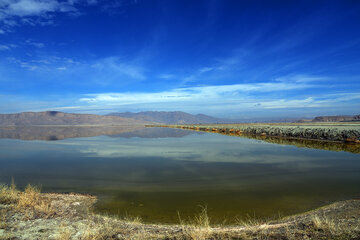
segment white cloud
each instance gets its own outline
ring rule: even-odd
[[[198,71],[201,73],[209,72],[210,71],[214,69],[211,67],[205,67],[203,68],[202,68]]]
[[[320,76],[312,76],[300,74],[296,75],[291,75],[283,77],[276,78],[275,81],[284,82],[306,83],[313,82],[321,82],[331,80],[332,78]]]
[[[175,75],[171,74],[162,74],[158,76],[158,78],[165,79],[170,79],[175,77]]]
[[[204,67],[199,69],[192,74],[184,78],[182,83],[185,84],[191,82],[193,82],[197,80],[201,77],[201,75],[211,71],[215,68],[212,67]]]
[[[24,60],[18,58],[12,57],[7,58],[8,61],[21,67],[32,71],[38,70],[39,71],[50,71],[59,70],[63,71],[75,66],[79,65],[80,63],[70,58],[59,57],[55,56],[45,56],[40,58]],[[17,47],[17,44],[13,46]]]
[[[240,99],[245,97],[249,93],[265,93],[269,92],[289,90],[310,88],[313,85],[305,84],[301,84],[277,82],[272,82],[268,83],[238,84],[229,85],[207,86],[178,88],[163,92],[151,93],[112,93],[88,94],[79,101],[90,103],[107,103],[128,104],[132,104],[164,102],[197,101],[208,101],[222,99]]]
[[[10,31],[13,27],[25,24],[30,25],[49,25],[54,23],[52,19],[53,19],[56,13],[66,13],[72,15],[80,15],[79,10],[76,8],[79,3],[86,4],[93,4],[97,2],[93,1],[75,1],[67,0],[69,1],[53,0],[0,0],[0,22],[2,25],[2,29],[0,30],[0,34]]]
[[[142,80],[146,78],[144,74],[144,69],[136,64],[135,63],[122,61],[117,57],[107,57],[109,58],[102,59],[98,61],[92,65],[92,68],[96,69],[99,71],[113,72],[118,75],[124,75],[130,77],[134,79],[138,79]]]
[[[322,101],[316,100],[312,97],[307,97],[309,98],[301,99],[290,100],[288,99],[282,99],[271,101],[263,102],[262,101],[261,106],[266,109],[275,109],[294,108],[301,108],[320,107],[324,107],[324,104],[328,103],[326,102],[328,101]]]
[[[29,16],[40,15],[49,12],[53,12],[60,9],[62,4],[54,0],[41,1],[37,0],[21,0],[19,1],[13,1],[7,6],[6,10],[5,10],[8,16]]]
[[[19,46],[15,45],[16,44],[0,44],[0,51],[5,51],[3,50],[7,51],[5,50],[10,50]]]
[[[167,91],[148,93],[144,92],[122,93],[110,93],[88,94],[83,95],[79,100],[79,110],[92,111],[115,111],[121,109],[124,111],[134,111],[155,110],[166,111],[177,110],[195,113],[203,112],[210,115],[221,116],[225,113],[234,116],[245,113],[262,116],[269,115],[270,112],[284,113],[290,109],[308,113],[316,109],[324,112],[331,111],[353,112],[350,102],[358,101],[360,98],[356,90],[352,92],[335,93],[339,89],[328,88],[323,85],[316,85],[307,81],[302,82],[301,80],[289,82],[281,81],[276,81],[264,83],[253,83],[243,84],[202,86],[179,88],[171,89]],[[318,78],[308,76],[316,82]]]
[[[45,44],[38,42],[36,42],[30,39],[29,39],[25,41],[25,44],[28,45],[33,46],[37,48],[42,48],[46,45]]]
[[[10,47],[6,45],[0,45],[0,51],[9,50],[10,50]]]

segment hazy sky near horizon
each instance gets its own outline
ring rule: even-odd
[[[0,0],[0,113],[53,110],[84,113],[105,113],[117,111],[184,111],[192,113],[203,113],[215,116],[237,118],[313,117],[317,115],[360,114],[360,2],[347,0],[341,1],[300,1],[266,0],[262,1],[218,0],[160,0]]]

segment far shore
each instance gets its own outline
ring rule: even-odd
[[[356,144],[360,144],[360,122],[354,122],[336,122],[302,123],[258,123],[236,124],[197,124],[175,125],[168,125],[164,124],[160,125],[145,125],[148,127],[160,127],[175,128],[191,130],[238,135],[250,136],[273,137],[291,139],[296,139],[315,140],[333,142],[339,142]]]
[[[358,239],[360,235],[360,199],[355,199],[338,202],[304,213],[275,220],[246,219],[233,226],[212,225],[205,209],[195,214],[193,220],[185,221],[179,218],[179,224],[174,225],[156,224],[144,224],[139,218],[128,216],[121,219],[97,214],[92,211],[92,206],[96,201],[96,197],[88,195],[70,194],[40,193],[39,189],[29,185],[24,192],[18,191],[14,185],[9,186],[3,185],[0,188],[0,239],[52,239],[56,240],[83,239],[195,239],[299,239]]]

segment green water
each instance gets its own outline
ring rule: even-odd
[[[54,136],[54,130],[43,128],[15,133],[16,129],[6,129],[6,133],[0,132],[0,182],[9,183],[13,176],[20,189],[29,183],[43,186],[42,191],[92,193],[100,198],[96,206],[96,211],[117,215],[126,215],[139,216],[146,222],[178,223],[178,212],[182,219],[192,218],[203,206],[207,207],[209,216],[214,223],[234,223],[237,219],[249,216],[270,218],[302,212],[334,201],[360,197],[360,155],[347,152],[339,152],[268,143],[260,140],[175,129],[156,128],[127,131],[116,129],[96,132],[92,128],[90,136],[82,137],[78,132],[86,132],[86,130],[67,129],[68,135]],[[56,141],[44,141],[35,139],[64,139]],[[95,136],[105,133],[109,136]]]

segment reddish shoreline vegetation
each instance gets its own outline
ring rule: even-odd
[[[41,193],[38,187],[28,185],[24,191],[18,191],[13,183],[11,186],[4,185],[0,186],[0,239],[56,239],[60,240],[75,239],[290,239],[360,239],[360,200],[356,199],[338,202],[301,214],[274,220],[257,220],[251,219],[239,220],[237,225],[230,226],[212,225],[205,208],[194,214],[193,219],[182,220],[179,213],[179,224],[175,225],[155,224],[142,223],[140,218],[134,217],[115,218],[94,213],[92,207],[97,198],[89,195],[69,194]]]
[[[238,124],[218,124],[178,125],[146,125],[149,127],[161,127],[174,128],[220,133],[249,137],[255,137],[259,136],[264,137],[275,137],[289,139],[316,140],[332,142],[360,143],[360,123],[356,122],[353,123],[343,122],[329,123],[260,123]]]

